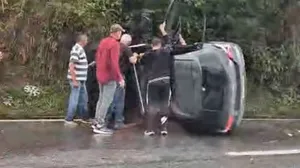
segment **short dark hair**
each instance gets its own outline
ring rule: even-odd
[[[154,37],[152,40],[152,45],[155,46],[162,44],[162,40],[160,38]]]

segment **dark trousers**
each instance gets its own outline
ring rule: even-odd
[[[169,80],[165,79],[160,80],[148,82],[146,88],[146,129],[149,131],[154,131],[158,128],[164,131],[167,127],[169,111],[169,107],[170,97],[171,96]]]
[[[96,105],[99,97],[99,89],[98,82],[96,78],[96,68],[94,67],[90,67],[88,71],[88,77],[86,85],[88,94],[88,106],[89,118],[95,118]]]

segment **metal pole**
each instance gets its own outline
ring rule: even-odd
[[[142,110],[141,112],[143,116],[145,114],[145,110],[142,96],[140,86],[138,77],[136,69],[136,67],[133,63],[133,67],[136,83],[138,92],[140,101],[140,103]]]
[[[164,22],[166,22],[169,12],[170,12],[175,1],[176,0],[171,0],[166,12],[164,19]]]

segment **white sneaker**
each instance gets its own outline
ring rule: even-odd
[[[164,130],[165,131],[161,131],[161,135],[165,136],[168,135],[168,131]]]
[[[155,135],[155,132],[153,131],[145,131],[144,134],[146,136],[151,136]]]
[[[168,135],[168,132],[166,127],[162,127],[164,128],[161,128],[161,135],[165,136]]]
[[[64,125],[67,126],[77,126],[78,124],[76,122],[72,121],[65,121]]]
[[[93,124],[90,126],[94,129],[100,129],[104,127],[103,125],[97,124]]]
[[[113,133],[113,131],[104,127],[103,127],[99,129],[97,128],[93,129],[93,131],[96,135],[97,134],[112,135]]]

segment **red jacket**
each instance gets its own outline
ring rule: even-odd
[[[107,37],[101,41],[97,49],[96,56],[96,73],[98,82],[102,84],[105,84],[111,81],[115,81],[119,82],[124,79],[123,78],[121,74],[119,64],[120,46],[119,42],[115,39],[111,37]]]

